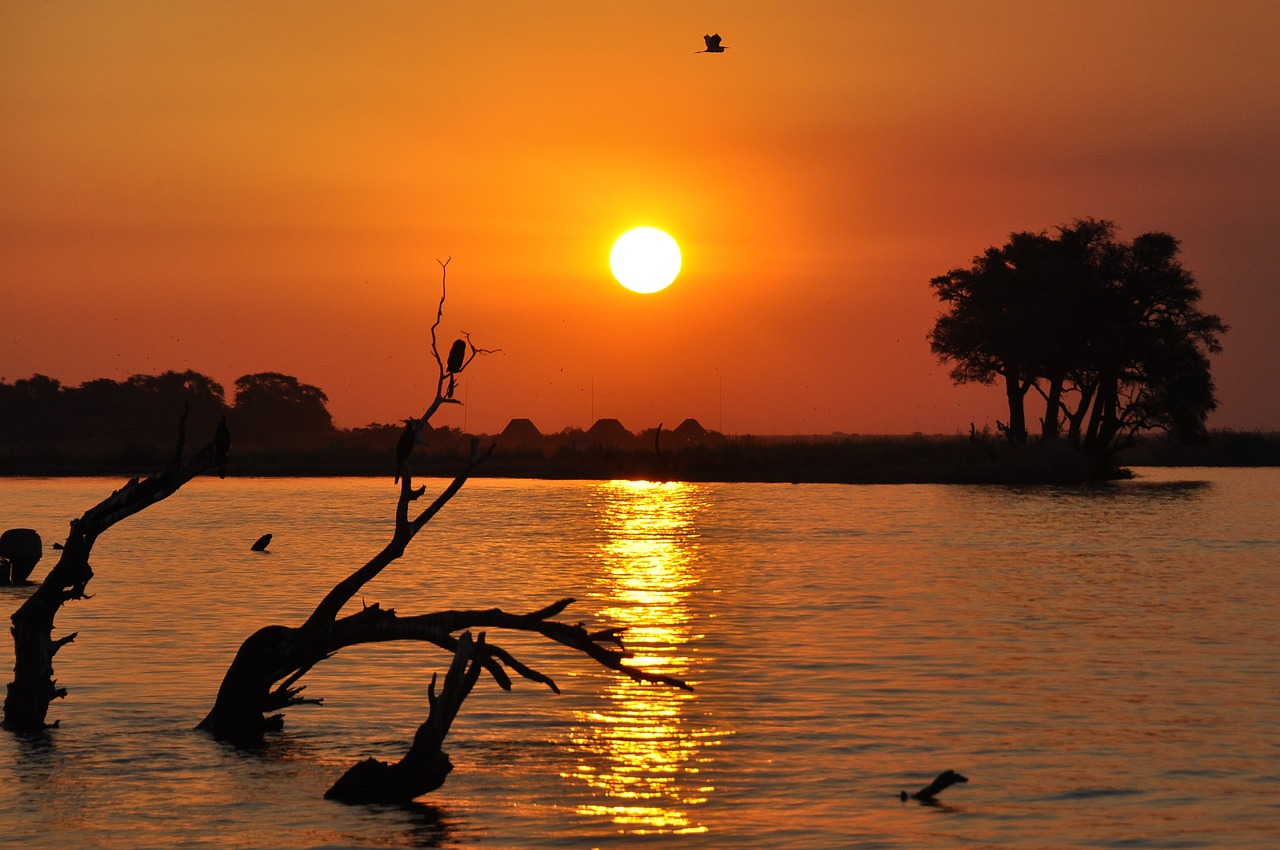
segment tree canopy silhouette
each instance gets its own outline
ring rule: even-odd
[[[189,426],[195,434],[210,431],[227,410],[222,385],[204,375],[190,370],[181,372],[168,371],[158,375],[135,375],[120,381],[104,378],[93,379],[78,386],[65,386],[55,379],[40,374],[8,384],[0,382],[0,444],[6,457],[24,459],[27,465],[41,458],[63,457],[68,468],[85,459],[119,458],[130,469],[148,468],[164,460],[175,411],[189,409]]]
[[[951,365],[954,382],[1002,383],[1010,414],[1005,430],[1011,442],[1024,443],[1028,435],[1025,400],[1032,389],[1045,402],[1039,432],[1045,440],[1057,440],[1065,429],[1069,441],[1094,456],[1105,457],[1143,430],[1160,429],[1183,441],[1203,440],[1207,415],[1217,407],[1208,356],[1221,350],[1219,336],[1228,330],[1219,317],[1199,310],[1201,292],[1193,276],[1178,262],[1179,241],[1165,232],[1145,233],[1126,243],[1117,239],[1113,222],[1085,218],[1055,229],[1057,234],[1016,232],[1004,246],[988,248],[969,268],[951,270],[929,282],[946,309],[928,335],[934,354]]]
[[[242,376],[236,380],[235,413],[234,424],[245,445],[301,445],[314,444],[332,436],[336,432],[327,408],[328,398],[320,388],[301,382],[295,377],[276,372],[263,372]]]

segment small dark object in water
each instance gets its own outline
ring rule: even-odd
[[[272,533],[266,533],[259,538],[251,547],[251,551],[257,551],[261,552],[266,550],[272,538]]]
[[[42,540],[38,532],[29,528],[15,528],[4,531],[0,536],[0,585],[16,585],[25,584],[29,576],[42,556]]]
[[[937,776],[931,783],[915,793],[909,794],[905,790],[900,792],[900,800],[905,801],[910,798],[919,800],[923,802],[932,802],[940,792],[954,784],[967,783],[968,778],[952,770],[948,769]]]

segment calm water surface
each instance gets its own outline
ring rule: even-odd
[[[719,485],[473,480],[419,537],[405,557],[363,590],[363,598],[408,614],[454,607],[532,610],[564,595],[578,598],[563,618],[627,626],[635,663],[690,679],[696,692],[636,685],[555,644],[522,635],[488,635],[559,682],[562,695],[520,679],[510,694],[481,679],[446,742],[456,768],[445,787],[408,808],[348,807],[321,795],[350,764],[369,755],[397,760],[426,714],[426,684],[449,660],[432,646],[402,645],[350,649],[311,672],[307,694],[325,702],[289,711],[285,730],[264,752],[245,754],[191,730],[211,704],[223,671],[243,638],[266,623],[298,624],[327,590],[388,539],[394,492],[390,480],[202,480],[105,534],[95,547],[93,597],[62,609],[58,633],[80,632],[56,659],[57,678],[70,692],[50,710],[62,725],[35,743],[0,733],[0,845],[44,847],[689,847],[693,848],[1280,847],[1280,470],[1141,470],[1139,480],[1098,488]],[[121,484],[114,479],[6,480],[0,490],[0,527],[35,526],[49,544],[65,536],[66,522]],[[931,806],[897,800],[948,767],[971,777]],[[265,531],[275,535],[268,555],[247,551]],[[1,589],[0,604],[15,610],[24,591]]]

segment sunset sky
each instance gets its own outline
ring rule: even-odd
[[[440,288],[440,260],[452,256],[442,346],[461,330],[498,353],[473,363],[458,394],[468,402],[435,422],[497,432],[513,417],[529,417],[545,433],[613,416],[633,431],[690,418],[730,433],[956,433],[1002,416],[999,388],[953,386],[924,339],[940,309],[927,282],[1020,230],[1046,230],[1084,216],[1115,220],[1122,238],[1162,229],[1182,240],[1183,262],[1203,286],[1203,306],[1232,326],[1213,365],[1221,402],[1210,426],[1280,430],[1280,2],[623,2],[5,2],[0,8],[0,377],[9,382],[41,372],[65,382],[194,368],[230,387],[244,373],[279,370],[324,389],[339,426],[395,421],[422,411],[435,380],[426,340]],[[639,224],[665,229],[682,247],[684,270],[668,290],[639,296],[613,281],[607,256],[616,236]],[[720,33],[727,52],[701,55],[703,33]]]

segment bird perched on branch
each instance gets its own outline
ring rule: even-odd
[[[398,439],[395,451],[396,465],[394,483],[399,483],[401,470],[408,459],[416,443],[416,434],[415,421],[411,419],[405,419],[405,428]]]
[[[452,345],[447,359],[446,370],[449,377],[446,398],[452,399],[456,388],[456,375],[463,368],[467,351],[467,341],[461,338],[454,341]]]
[[[467,347],[466,340],[460,338],[454,341],[451,347],[447,360],[446,371],[450,374],[459,372],[463,368]]]
[[[706,46],[706,50],[696,51],[698,53],[722,53],[727,48],[721,45],[721,37],[718,33],[711,35],[704,35],[704,39]]]

